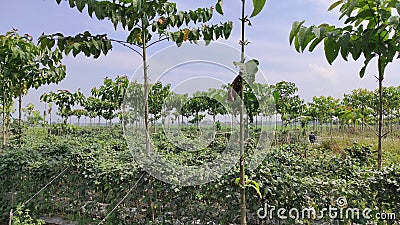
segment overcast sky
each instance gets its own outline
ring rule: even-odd
[[[306,25],[325,23],[336,24],[343,24],[338,19],[338,11],[326,12],[332,0],[269,0],[263,12],[252,20],[253,27],[246,28],[247,38],[252,43],[246,47],[248,57],[258,59],[266,81],[271,84],[284,80],[295,82],[299,89],[300,96],[308,102],[313,96],[328,95],[338,98],[356,88],[376,89],[377,85],[375,77],[375,62],[372,62],[364,78],[360,80],[358,72],[362,65],[362,60],[345,62],[339,58],[331,67],[326,61],[320,45],[315,52],[301,54],[296,52],[289,44],[288,38],[292,23],[296,20],[306,20]],[[0,33],[3,34],[13,28],[17,28],[20,34],[28,33],[35,38],[39,37],[43,32],[47,34],[58,32],[68,35],[74,35],[88,30],[92,33],[108,34],[112,38],[125,40],[127,33],[121,29],[115,31],[110,21],[98,21],[89,17],[86,12],[80,13],[75,9],[70,9],[66,1],[58,6],[54,0],[3,0],[0,10],[1,21],[0,26]],[[232,71],[232,61],[238,61],[240,56],[236,49],[240,47],[238,43],[240,37],[239,28],[240,0],[225,0],[225,16],[215,15],[214,22],[230,20],[234,21],[234,31],[229,40],[222,40],[205,51],[195,47],[178,49],[174,46],[160,52],[150,63],[150,68],[155,70],[160,64],[163,69],[170,69],[175,60],[178,64],[188,60],[196,60],[196,57],[190,59],[189,55],[195,55],[202,59],[208,53],[210,57],[209,61],[218,61],[216,64],[182,65],[169,77],[165,76],[162,81],[174,83],[196,76],[206,77],[205,84],[214,78],[216,84],[231,82],[235,75]],[[122,47],[116,47],[111,53],[98,59],[88,58],[81,56],[74,58],[70,56],[62,60],[67,67],[67,78],[58,85],[53,85],[41,88],[37,91],[33,91],[25,98],[25,102],[33,102],[38,104],[40,94],[51,90],[64,89],[74,90],[81,88],[85,94],[89,94],[91,87],[100,85],[104,77],[114,77],[118,75],[124,75],[133,76],[135,72],[140,66],[140,58],[132,52]],[[209,7],[215,4],[216,0],[178,0],[178,9],[184,10],[197,7]],[[400,85],[397,80],[400,70],[398,62],[394,62],[388,67],[386,75],[385,86]],[[192,81],[185,84],[185,90],[194,89],[201,89],[200,82]],[[172,44],[164,43],[149,50],[151,55]],[[153,81],[161,75],[158,71],[151,80]],[[251,7],[249,3],[246,11],[251,12]],[[222,57],[224,62],[219,62]]]

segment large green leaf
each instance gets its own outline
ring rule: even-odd
[[[222,15],[224,14],[223,11],[223,0],[218,0],[218,1],[215,7],[216,11]]]
[[[289,41],[291,45],[294,39],[297,35],[302,25],[306,21],[302,20],[304,21],[295,21],[292,26],[292,28],[290,34]]]
[[[303,52],[306,47],[315,37],[314,33],[312,32],[313,28],[313,26],[308,28],[304,27],[301,27],[299,32],[298,35],[298,40],[300,48],[301,51]]]
[[[328,9],[328,11],[330,11],[337,7],[339,5],[343,3],[343,0],[340,0],[336,2],[331,5]]]
[[[324,43],[324,49],[326,58],[329,64],[332,64],[337,57],[339,53],[339,47],[335,40],[332,38],[325,38]]]
[[[261,12],[264,7],[266,3],[266,0],[253,0],[253,5],[254,9],[250,17],[253,17],[257,15]]]

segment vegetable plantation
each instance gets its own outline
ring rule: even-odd
[[[216,11],[223,19],[225,2],[218,0],[208,7],[178,12],[177,4],[166,0],[156,1],[142,0],[97,1],[91,0],[56,0],[56,4],[66,4],[82,13],[86,10],[93,19],[111,21],[115,29],[122,28],[128,35],[125,40],[112,39],[106,34],[92,34],[89,30],[71,37],[60,33],[41,35],[36,42],[29,34],[21,36],[16,28],[0,36],[0,107],[2,131],[2,143],[0,153],[0,224],[18,225],[56,224],[50,220],[55,218],[70,224],[277,224],[399,224],[400,210],[400,86],[383,86],[385,67],[399,57],[400,2],[388,0],[339,0],[331,6],[330,10],[338,7],[342,17],[347,17],[345,29],[329,25],[305,27],[303,22],[294,22],[289,39],[297,51],[302,52],[308,47],[311,52],[320,43],[324,43],[324,51],[329,64],[340,54],[346,61],[349,54],[357,61],[362,54],[366,60],[359,76],[364,77],[365,68],[374,57],[378,57],[378,86],[376,90],[355,89],[339,98],[328,96],[316,96],[307,102],[299,93],[299,89],[293,81],[282,81],[272,84],[258,82],[260,60],[247,58],[245,51],[250,42],[246,39],[246,29],[252,26],[251,20],[262,12],[266,0],[251,0],[251,15],[246,15],[246,0],[241,0],[240,25],[240,61],[232,62],[236,70],[236,76],[229,84],[188,93],[176,92],[171,83],[158,81],[149,82],[148,48],[168,40],[183,49],[186,43],[208,45],[220,39],[229,39],[235,25],[232,21],[216,22],[213,16]],[[62,62],[63,57],[82,55],[97,58],[110,52],[117,45],[128,48],[141,58],[141,80],[131,80],[126,74],[113,78],[105,77],[101,85],[92,88],[88,96],[79,87],[75,90],[53,90],[38,96],[41,105],[23,104],[24,98],[31,89],[61,82],[66,77],[67,68]],[[310,143],[308,139],[311,132],[316,135],[316,143]]]

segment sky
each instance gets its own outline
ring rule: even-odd
[[[350,60],[346,62],[339,58],[332,65],[328,64],[324,56],[322,44],[313,52],[297,53],[293,46],[289,46],[289,33],[293,22],[297,20],[306,20],[306,25],[326,23],[341,25],[344,21],[338,21],[338,11],[326,11],[330,4],[334,2],[329,0],[269,0],[261,14],[251,20],[253,27],[246,27],[246,35],[250,43],[246,48],[247,59],[253,58],[259,60],[261,72],[257,75],[259,80],[271,84],[284,80],[296,83],[301,97],[309,102],[313,96],[323,95],[339,98],[357,88],[366,88],[372,90],[377,87],[375,66],[376,62],[372,62],[363,79],[359,78],[358,73],[362,65],[362,59],[357,62]],[[165,82],[172,83],[175,90],[182,92],[189,92],[202,89],[208,85],[212,87],[233,81],[235,74],[232,61],[239,61],[240,57],[239,51],[240,27],[239,19],[241,0],[224,0],[224,8],[225,14],[222,16],[215,14],[213,22],[232,20],[234,24],[234,30],[229,40],[220,40],[208,47],[186,45],[178,49],[173,43],[165,42],[149,49],[150,59],[151,83],[159,79]],[[74,35],[88,30],[94,34],[108,34],[109,38],[125,40],[128,33],[121,29],[114,30],[113,25],[108,21],[99,21],[88,16],[87,12],[81,13],[74,9],[69,8],[68,3],[63,1],[61,5],[57,5],[55,0],[3,0],[0,9],[0,33],[3,34],[16,27],[21,35],[27,33],[37,39],[43,32],[49,34],[60,32],[66,35]],[[115,77],[119,75],[126,75],[140,81],[141,58],[132,51],[117,45],[107,56],[102,56],[98,59],[88,58],[84,56],[73,57],[69,56],[64,58],[63,62],[67,67],[67,78],[57,85],[44,86],[37,90],[32,90],[24,99],[25,105],[30,101],[40,106],[39,98],[42,93],[62,89],[75,90],[79,88],[88,96],[92,87],[101,85],[104,77]],[[214,5],[217,0],[177,0],[178,10],[185,10],[200,7],[209,7]],[[397,77],[400,71],[399,63],[395,61],[387,69],[384,85],[389,86],[399,86]],[[251,1],[247,1],[247,14],[251,13]]]

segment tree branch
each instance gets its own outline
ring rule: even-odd
[[[147,44],[147,48],[150,47],[155,44],[161,42],[165,40],[169,40],[169,37],[164,37],[166,38],[162,38],[149,44],[148,46]]]
[[[143,56],[139,51],[135,49],[131,46],[128,45],[128,42],[123,41],[119,40],[111,39],[109,40],[112,41],[122,45],[137,53],[140,57],[144,57]]]

